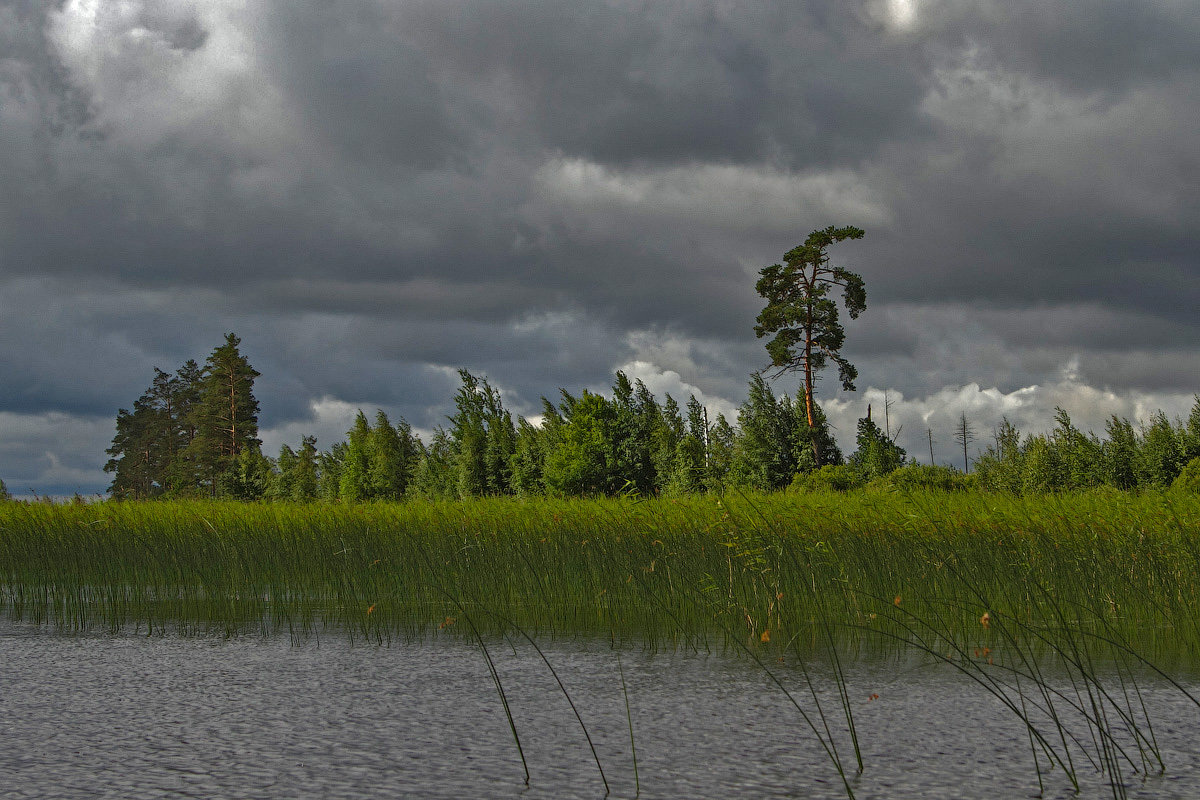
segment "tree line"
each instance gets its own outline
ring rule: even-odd
[[[1068,413],[1060,408],[1056,409],[1055,426],[1049,433],[1023,436],[1006,418],[994,433],[994,441],[976,461],[975,474],[980,488],[1020,494],[1087,489],[1104,486],[1122,490],[1180,488],[1200,492],[1200,396],[1197,396],[1187,420],[1170,421],[1162,411],[1155,412],[1146,424],[1135,427],[1129,420],[1113,415],[1105,425],[1106,438],[1082,431],[1073,424]]]
[[[452,415],[425,442],[402,417],[394,422],[380,409],[371,420],[360,410],[345,439],[321,452],[314,436],[304,436],[296,447],[284,445],[276,458],[265,455],[257,438],[259,405],[252,392],[256,372],[238,350],[240,339],[230,333],[202,367],[190,360],[172,374],[155,367],[152,383],[130,410],[120,408],[106,470],[114,475],[108,492],[115,498],[196,497],[340,501],[397,500],[413,496],[440,498],[512,495],[686,494],[720,489],[731,484],[768,490],[786,488],[796,474],[814,466],[812,441],[838,463],[842,457],[817,405],[817,426],[809,426],[804,401],[775,395],[761,375],[755,375],[735,426],[719,413],[714,419],[693,395],[682,405],[669,394],[660,400],[642,382],[617,371],[611,398],[585,390],[577,396],[562,388],[556,402],[545,399],[538,424],[512,414],[490,382],[462,369]]]
[[[210,496],[251,500],[334,501],[399,500],[408,497],[655,495],[723,491],[731,486],[772,492],[787,488],[844,490],[866,485],[986,490],[1025,493],[1112,486],[1119,489],[1166,488],[1181,480],[1200,489],[1200,398],[1186,422],[1170,422],[1160,411],[1142,428],[1115,416],[1107,423],[1107,440],[1079,431],[1060,408],[1052,433],[1024,437],[1005,419],[970,476],[967,448],[975,433],[964,413],[955,437],[963,446],[964,470],[919,464],[867,415],[858,421],[854,452],[844,459],[814,393],[819,372],[833,363],[843,388],[852,391],[858,370],[840,354],[846,337],[832,292],[841,289],[843,306],[853,320],[867,308],[863,277],[831,262],[828,247],[865,236],[858,227],[816,229],[778,264],[762,268],[756,289],[766,302],[754,330],[765,343],[775,373],[800,372],[801,394],[776,396],[760,371],[753,374],[735,422],[710,414],[693,395],[682,405],[668,394],[660,401],[642,382],[617,371],[611,398],[585,390],[577,396],[561,388],[556,402],[544,398],[539,423],[511,415],[490,383],[462,369],[452,415],[424,442],[403,418],[394,423],[380,410],[372,422],[360,411],[345,440],[319,452],[315,437],[304,436],[295,450],[286,444],[275,459],[262,454],[257,432],[258,404],[251,391],[257,374],[238,350],[240,340],[231,332],[202,367],[189,360],[172,375],[156,368],[152,384],[129,411],[121,409],[106,471],[115,473],[109,492],[118,498]]]
[[[424,441],[406,420],[378,411],[371,420],[360,410],[344,440],[320,451],[314,436],[303,436],[296,446],[284,444],[275,458],[263,453],[257,435],[259,405],[252,392],[256,372],[239,351],[240,339],[231,333],[201,367],[189,360],[172,375],[156,368],[150,386],[129,411],[121,408],[106,470],[114,475],[109,491],[114,498],[218,497],[227,499],[346,502],[496,496],[681,495],[732,490],[843,490],[864,486],[905,486],[1031,493],[1109,486],[1124,490],[1170,487],[1200,455],[1200,396],[1186,421],[1171,421],[1160,411],[1141,427],[1115,415],[1106,426],[1107,438],[1081,432],[1060,408],[1052,432],[1024,436],[1005,419],[969,475],[952,467],[918,464],[868,415],[858,421],[853,453],[843,456],[820,405],[802,395],[776,394],[762,374],[753,374],[734,421],[710,413],[693,395],[682,404],[669,394],[657,398],[642,382],[617,371],[610,395],[561,389],[555,401],[544,399],[536,422],[512,414],[489,381],[462,369],[452,415]]]

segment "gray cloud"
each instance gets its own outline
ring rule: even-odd
[[[457,366],[488,374],[519,411],[537,413],[538,397],[562,386],[604,388],[621,366],[668,391],[696,391],[716,407],[731,408],[765,355],[752,333],[755,275],[818,226],[857,223],[869,233],[834,254],[867,278],[869,311],[849,327],[848,352],[868,387],[889,386],[934,420],[974,384],[1005,397],[1032,387],[1060,386],[1069,366],[1076,389],[1019,393],[1030,425],[1062,398],[1127,410],[1156,397],[1173,409],[1192,394],[1200,356],[1194,310],[1200,302],[1200,157],[1193,141],[1200,119],[1200,20],[1186,4],[875,0],[800,3],[566,4],[555,2],[223,2],[38,3],[9,0],[0,14],[0,412],[0,477],[64,491],[102,487],[101,422],[144,390],[152,369],[203,358],[228,330],[237,330],[259,371],[264,427],[272,446],[311,425],[330,436],[351,408],[383,408],[427,430],[445,416]],[[865,403],[830,386],[825,394],[850,421]]]
[[[1000,6],[987,2],[951,2],[939,0],[927,4],[923,24],[937,30],[941,38],[949,43],[985,48],[994,58],[1017,66],[1031,75],[1055,82],[1072,91],[1115,96],[1182,71],[1191,71],[1200,65],[1200,58],[1194,45],[1200,24],[1185,2],[1116,2],[1059,4],[1020,0]]]

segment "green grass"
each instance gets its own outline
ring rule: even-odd
[[[600,635],[657,646],[714,646],[738,637],[769,648],[814,646],[826,624],[848,648],[888,647],[913,619],[929,622],[941,637],[988,646],[998,637],[980,618],[1050,630],[1069,625],[1136,644],[1140,654],[1170,662],[1200,653],[1200,503],[1166,495],[1087,494],[1020,499],[962,494],[830,494],[650,500],[548,501],[492,500],[394,505],[252,505],[211,503],[0,504],[0,602],[9,616],[70,629],[97,627],[239,632],[249,630],[309,632],[333,627],[377,638],[421,634],[457,618],[459,602],[485,631],[515,624],[534,634]]]

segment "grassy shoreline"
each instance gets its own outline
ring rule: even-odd
[[[652,647],[746,642],[764,650],[813,647],[826,627],[849,649],[885,647],[921,634],[939,648],[945,639],[991,649],[1007,622],[1025,637],[1070,627],[1129,643],[1143,656],[1186,665],[1200,652],[1200,502],[1172,495],[1079,494],[1025,498],[949,493],[874,494],[869,493],[706,497],[646,500],[488,500],[347,505],[201,503],[0,504],[0,613],[69,629],[138,627],[153,630],[303,633],[333,627],[382,640],[454,625],[465,615],[481,630],[499,631],[514,625],[541,635],[601,635]]]

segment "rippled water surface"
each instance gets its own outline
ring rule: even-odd
[[[17,625],[0,626],[0,797],[101,797],[124,798],[444,797],[601,798],[605,789],[578,723],[542,660],[530,646],[496,641],[489,645],[508,695],[531,775],[528,789],[508,724],[478,646],[452,638],[382,647],[331,636],[297,645],[285,639],[222,639],[92,635],[66,636]],[[837,773],[793,706],[751,661],[718,654],[625,652],[624,663],[642,797],[845,797]],[[914,660],[854,666],[847,675],[866,768],[852,783],[858,798],[1031,797],[1039,790],[1025,728],[997,700],[951,669]],[[542,644],[587,724],[614,797],[633,797],[636,783],[617,656],[601,643],[558,642]],[[1163,682],[1141,683],[1168,770],[1144,780],[1125,766],[1129,797],[1200,798],[1200,710]],[[812,700],[797,668],[777,664],[781,678],[807,708]],[[1086,764],[1080,768],[1085,797],[1112,797],[1112,792]],[[1060,772],[1047,775],[1047,797],[1072,797],[1070,784]],[[828,674],[816,678],[824,704],[837,708]],[[848,763],[854,763],[847,739],[837,732]]]

